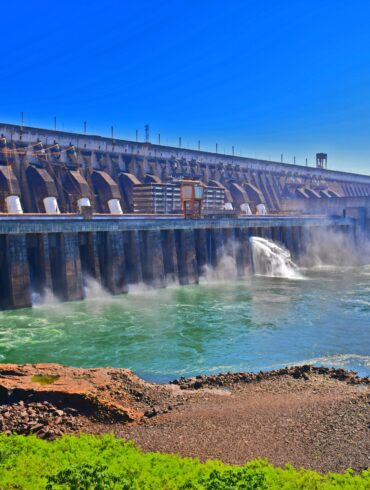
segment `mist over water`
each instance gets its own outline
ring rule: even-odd
[[[200,284],[209,284],[228,281],[235,281],[238,276],[236,261],[234,257],[226,254],[224,254],[221,258],[217,267],[215,268],[205,265],[202,276],[200,278]]]
[[[355,253],[347,238],[333,234],[322,246],[312,238],[299,267],[292,262],[287,251],[280,245],[260,238],[252,241],[258,245],[258,253],[254,260],[257,275],[237,279],[235,257],[225,254],[217,269],[207,268],[199,285],[179,286],[175,283],[165,289],[153,289],[145,285],[130,286],[128,295],[112,296],[93,279],[85,278],[86,301],[59,303],[50,292],[39,301],[37,306],[29,309],[0,312],[0,361],[5,362],[57,362],[68,365],[88,367],[97,366],[129,367],[146,379],[164,381],[183,375],[230,371],[254,371],[279,368],[289,364],[311,363],[353,369],[364,375],[370,375],[370,265],[360,265],[361,254]]]

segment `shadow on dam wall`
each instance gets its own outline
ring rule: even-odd
[[[294,261],[306,254],[306,248],[312,233],[324,237],[326,229],[336,230],[351,239],[356,236],[354,223],[347,220],[329,220],[313,221],[309,226],[305,223],[286,224],[281,226],[256,226],[243,224],[234,227],[222,225],[219,221],[208,227],[201,227],[201,220],[195,226],[186,224],[170,228],[156,224],[155,229],[130,229],[123,231],[108,231],[91,225],[92,231],[87,231],[80,225],[75,227],[76,231],[59,232],[37,229],[14,233],[0,234],[0,309],[28,307],[32,305],[32,294],[41,296],[50,290],[60,301],[82,300],[85,295],[84,283],[87,277],[92,278],[112,294],[128,293],[129,286],[142,283],[159,288],[175,282],[181,285],[196,284],[205,271],[217,268],[225,257],[232,259],[236,277],[251,273],[250,236],[259,236],[282,244],[290,251]]]

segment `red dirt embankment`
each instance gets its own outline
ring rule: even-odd
[[[178,380],[168,384],[160,385],[145,382],[127,369],[104,368],[88,369],[72,368],[54,364],[33,365],[0,365],[0,430],[7,432],[34,433],[41,437],[52,439],[62,434],[83,432],[96,433],[113,432],[120,436],[135,440],[144,450],[174,452],[203,459],[218,458],[226,462],[242,464],[251,458],[266,457],[274,464],[290,463],[323,471],[342,471],[348,467],[358,470],[370,467],[370,378],[360,379],[353,373],[340,370],[303,366],[262,373],[231,373]]]

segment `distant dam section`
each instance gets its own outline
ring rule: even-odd
[[[34,295],[44,295],[49,290],[61,301],[84,299],[87,279],[92,278],[113,294],[126,293],[131,285],[143,283],[155,287],[164,287],[171,283],[188,284],[197,283],[207,270],[219,267],[226,258],[232,262],[237,277],[251,272],[250,238],[254,236],[272,240],[283,245],[295,259],[303,256],[313,234],[324,237],[327,230],[339,232],[354,244],[362,242],[369,232],[370,177],[320,168],[307,167],[157,145],[4,124],[0,124],[0,309],[31,307]],[[181,185],[188,181],[200,182],[204,190],[201,217],[185,220],[182,214]]]

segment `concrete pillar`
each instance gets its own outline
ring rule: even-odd
[[[290,228],[290,246],[289,251],[290,249],[292,260],[296,260],[298,256],[298,242],[299,238],[297,235],[297,227],[293,226],[291,227]]]
[[[49,247],[49,239],[48,234],[37,234],[37,249],[35,265],[38,271],[39,287],[41,293],[47,289],[52,290],[52,280],[50,260]]]
[[[295,227],[295,250],[297,261],[304,254],[303,233],[303,227],[299,226]]]
[[[26,237],[27,255],[30,278],[30,285],[32,293],[37,293],[42,295],[46,289],[52,290],[52,285],[50,261],[48,235],[46,234],[27,234]]]
[[[8,303],[8,292],[7,275],[6,252],[6,235],[1,234],[0,237],[0,308],[3,309],[7,307]]]
[[[292,227],[288,226],[286,226],[285,228],[284,226],[285,236],[285,246],[291,253],[292,254],[294,253],[293,246],[293,240]]]
[[[279,227],[275,227],[277,226],[273,227],[272,226],[271,233],[271,239],[276,243],[278,243],[280,241],[279,236]]]
[[[82,270],[79,250],[78,233],[64,233],[57,236],[57,249],[56,266],[53,272],[53,283],[56,294],[66,301],[83,299],[84,295],[82,275]]]
[[[224,255],[225,253],[224,235],[222,229],[218,229],[214,228],[212,233],[213,237],[213,249],[215,266],[217,266]]]
[[[196,251],[194,234],[194,230],[190,229],[184,230],[175,230],[176,242],[177,258],[179,274],[179,280],[180,284],[191,284],[198,283],[198,269],[196,257]]]
[[[204,273],[205,268],[208,263],[207,237],[207,231],[204,229],[195,229],[194,233],[196,252],[197,265],[198,275]]]
[[[226,228],[223,230],[224,238],[224,246],[225,254],[231,257],[235,258],[236,254],[236,246],[235,233],[235,229],[233,228]]]
[[[240,228],[235,230],[236,240],[236,260],[237,272],[240,277],[244,275],[250,271],[250,245],[249,241],[250,235],[250,230],[244,228],[242,229]]]
[[[32,301],[30,283],[30,277],[28,260],[27,255],[27,245],[26,236],[16,234],[12,235],[8,234],[5,239],[7,279],[7,288],[8,292],[5,307],[16,308],[28,307],[32,305]]]
[[[142,262],[142,266],[143,278],[145,282],[154,286],[155,287],[165,287],[165,276],[163,258],[163,254],[161,236],[159,230],[149,230],[140,232],[140,246]]]
[[[306,254],[309,247],[310,237],[309,227],[303,225],[300,229],[300,241],[301,239],[300,248],[300,252],[302,258]]]
[[[207,256],[207,264],[213,268],[216,264],[215,250],[213,233],[213,229],[207,229],[206,232],[206,236]]]
[[[104,255],[102,267],[102,273],[103,283],[112,294],[126,293],[128,291],[126,266],[124,248],[124,236],[122,232],[117,232],[104,232]]]
[[[270,227],[266,227],[262,228],[263,230],[263,237],[269,240],[272,240],[272,228]]]
[[[38,244],[39,258],[40,262],[41,272],[43,279],[44,289],[48,289],[52,290],[52,283],[51,270],[49,250],[49,240],[47,234],[40,234],[39,237]]]
[[[366,233],[367,215],[366,208],[364,207],[359,207],[357,211],[357,216],[355,228],[355,242],[358,246],[362,246],[364,242],[366,239]]]
[[[281,226],[279,227],[278,228],[278,239],[279,243],[283,244],[283,227]]]
[[[77,233],[51,233],[49,236],[49,250],[51,273],[53,288],[53,292],[60,298],[65,301],[71,301],[81,299],[84,297],[83,291],[82,272],[79,246]]]
[[[163,255],[164,273],[166,278],[166,282],[175,282],[178,278],[178,265],[176,248],[175,235],[174,230],[162,230],[161,233]]]
[[[282,226],[281,228],[280,226],[281,240],[281,244],[285,245],[283,246],[287,248],[287,235],[286,230],[287,232],[287,228],[286,226]]]
[[[99,256],[98,237],[97,232],[82,233],[83,247],[80,243],[80,256],[83,268],[83,272],[87,274],[91,277],[95,279],[96,281],[101,282],[101,276]]]
[[[138,230],[134,230],[132,231],[126,232],[125,251],[126,265],[128,280],[128,284],[137,284],[143,281],[142,267],[140,251],[141,244]]]

